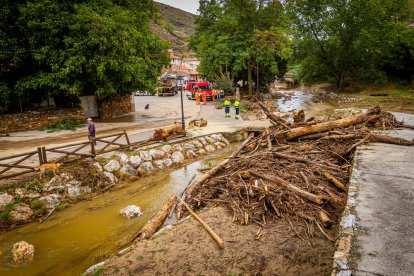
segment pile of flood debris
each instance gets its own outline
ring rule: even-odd
[[[352,165],[353,154],[357,146],[371,142],[380,142],[411,146],[414,142],[385,135],[378,134],[378,130],[384,130],[403,126],[392,114],[382,111],[378,106],[363,113],[333,121],[316,121],[312,118],[306,119],[302,111],[292,124],[270,112],[264,104],[259,103],[273,126],[261,132],[253,133],[234,151],[232,155],[195,182],[185,193],[187,204],[194,209],[200,209],[207,206],[219,205],[227,207],[233,215],[233,221],[242,224],[255,223],[264,227],[270,222],[280,219],[290,220],[292,218],[303,220],[306,225],[307,233],[312,236],[316,226],[328,239],[332,239],[324,232],[323,227],[329,228],[332,224],[337,222],[346,202],[347,186]],[[182,205],[177,208],[178,219],[188,212]]]

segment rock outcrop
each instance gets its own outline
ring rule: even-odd
[[[120,210],[120,215],[129,219],[136,217],[143,215],[142,214],[141,208],[135,205],[130,205]]]

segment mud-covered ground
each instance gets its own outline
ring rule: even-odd
[[[106,260],[103,268],[98,269],[99,275],[258,275],[329,275],[332,270],[332,259],[334,252],[334,243],[323,237],[317,229],[309,229],[313,237],[296,234],[307,232],[306,226],[302,221],[290,220],[278,220],[257,232],[261,227],[255,223],[243,226],[232,222],[232,216],[224,207],[215,207],[207,209],[203,209],[199,214],[225,243],[225,248],[221,250],[213,239],[195,219],[190,217],[168,230],[157,235],[150,240],[145,240],[133,245],[130,251],[122,255]],[[335,225],[327,233],[334,237],[337,228]]]

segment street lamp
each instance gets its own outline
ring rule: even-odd
[[[181,104],[182,120],[182,130],[185,131],[185,125],[184,114],[183,99],[183,86],[182,84],[180,90],[181,100]]]

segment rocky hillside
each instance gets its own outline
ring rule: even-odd
[[[171,43],[172,48],[176,54],[180,54],[188,52],[188,48],[187,46],[190,36],[194,33],[195,29],[195,15],[185,11],[163,4],[155,2],[159,10],[159,14],[155,18],[151,26],[154,32],[158,34],[161,38]]]

